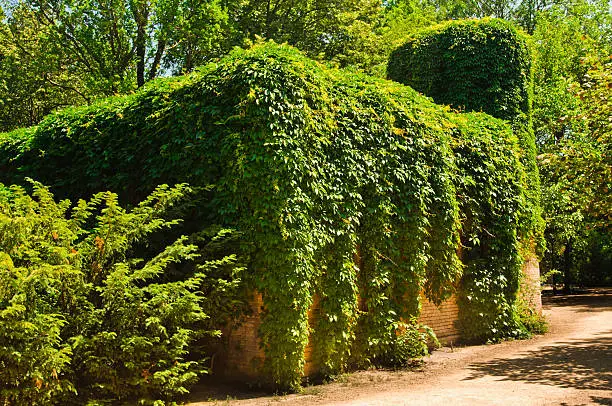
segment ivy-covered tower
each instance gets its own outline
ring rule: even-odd
[[[543,250],[543,224],[540,205],[540,185],[536,157],[536,148],[532,122],[533,77],[529,36],[506,20],[488,19],[452,21],[421,30],[412,36],[390,56],[387,68],[388,79],[408,85],[432,99],[437,103],[448,105],[457,110],[467,112],[482,112],[509,122],[519,142],[521,149],[520,159],[525,169],[525,193],[524,210],[520,219],[519,238],[525,278],[531,282],[530,302],[539,302],[539,271],[537,255]],[[496,236],[483,227],[478,237],[480,250],[488,250],[495,245]],[[510,281],[506,288],[509,298],[516,294],[518,281]],[[468,214],[464,222],[462,239],[467,240],[467,230],[474,221]],[[479,257],[468,249],[465,253],[469,271],[470,256]]]

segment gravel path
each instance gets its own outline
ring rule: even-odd
[[[505,342],[501,344],[440,349],[427,358],[423,367],[416,371],[364,371],[347,375],[332,384],[307,387],[302,394],[283,396],[265,396],[261,394],[241,392],[230,388],[222,388],[213,395],[203,389],[194,394],[194,402],[189,406],[201,406],[214,404],[241,405],[428,405],[456,406],[465,405],[612,405],[612,289],[594,289],[586,293],[569,296],[559,296],[545,300],[544,311],[551,325],[550,333],[529,340]],[[217,400],[203,401],[212,397]]]

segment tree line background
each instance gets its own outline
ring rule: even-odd
[[[537,137],[547,244],[542,261],[543,271],[559,273],[554,278],[568,287],[573,284],[612,284],[612,141],[612,3],[606,0],[490,0],[194,0],[0,0],[0,132],[37,124],[49,113],[68,106],[88,104],[105,97],[130,93],[157,77],[189,73],[204,63],[213,62],[235,47],[247,47],[263,38],[291,44],[319,61],[385,78],[388,56],[414,31],[450,19],[493,16],[513,21],[531,35],[534,54],[534,127]]]

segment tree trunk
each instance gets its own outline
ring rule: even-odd
[[[146,48],[146,28],[148,21],[148,9],[146,1],[136,1],[132,10],[137,27],[136,40],[135,39],[137,64],[137,87],[143,86],[145,82],[145,70]]]
[[[159,39],[158,41],[156,53],[148,75],[148,79],[150,80],[154,79],[157,75],[157,71],[160,65],[163,54],[165,50],[166,41],[163,39]]]
[[[266,39],[270,39],[271,29],[272,16],[271,13],[271,0],[267,0],[266,12],[265,29],[264,36]]]
[[[571,271],[572,263],[571,265],[572,242],[572,238],[567,242],[563,256],[564,258],[563,270],[564,276],[564,293],[571,293],[571,288],[572,278]]]
[[[192,71],[193,69],[193,54],[191,51],[190,47],[186,47],[186,51],[185,60],[183,67],[183,73],[188,73]]]

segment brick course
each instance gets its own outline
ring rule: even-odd
[[[262,375],[262,367],[264,359],[264,352],[260,347],[257,333],[261,320],[260,316],[263,303],[261,294],[254,292],[251,302],[252,313],[241,320],[229,326],[223,331],[224,341],[223,349],[217,355],[214,365],[215,373],[227,378],[248,381],[257,381]],[[457,324],[459,316],[459,310],[455,295],[448,300],[437,306],[423,298],[419,322],[432,328],[442,344],[450,344],[460,339],[460,332]],[[523,270],[524,276],[522,293],[531,305],[537,312],[541,312],[542,305],[539,287],[539,265],[536,258],[531,258],[525,262]],[[312,359],[313,346],[310,341],[305,350],[305,376],[310,376],[316,374],[317,368]],[[315,295],[308,317],[311,328],[315,326],[320,307],[318,299]]]
[[[523,268],[524,279],[522,280],[521,293],[522,297],[526,300],[530,308],[534,309],[539,314],[543,313],[542,312],[541,288],[539,263],[536,257],[531,257],[525,261]]]
[[[423,298],[422,303],[421,313],[419,318],[419,322],[428,326],[433,329],[437,337],[441,344],[450,344],[460,338],[460,333],[457,324],[459,316],[459,309],[454,295],[448,300],[444,302],[438,307],[433,303]]]

